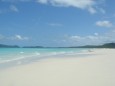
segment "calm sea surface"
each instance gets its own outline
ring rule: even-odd
[[[89,49],[77,48],[0,48],[0,68],[3,68],[7,66],[17,65],[22,64],[29,63],[35,61],[39,61],[41,59],[50,58],[48,57],[55,56],[55,57],[61,55],[65,56],[66,54],[66,56],[71,55],[75,55],[79,53],[81,53],[88,50]]]

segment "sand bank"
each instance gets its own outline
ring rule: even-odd
[[[81,57],[77,57],[77,59],[74,55],[74,57],[70,56],[70,58],[53,58],[41,60],[39,62],[35,62],[30,64],[25,65],[21,65],[14,67],[2,70],[0,70],[0,86],[115,86],[115,50],[113,49],[97,49],[92,52],[90,52],[88,53],[92,55]]]

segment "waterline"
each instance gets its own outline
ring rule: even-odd
[[[56,58],[61,57],[66,57],[72,55],[83,55],[82,53],[89,50],[90,49],[72,48],[1,48],[0,51],[0,68],[3,68],[16,65],[25,64],[33,62],[38,61],[41,59],[44,59],[52,57],[58,57]]]

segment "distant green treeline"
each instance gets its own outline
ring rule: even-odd
[[[106,43],[102,45],[90,45],[80,46],[66,47],[50,47],[36,46],[27,46],[21,47],[17,45],[10,45],[0,44],[0,48],[115,48],[115,43]]]
[[[105,43],[107,44],[99,45],[90,45],[80,46],[75,47],[77,48],[115,48],[115,43]]]

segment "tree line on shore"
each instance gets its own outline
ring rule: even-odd
[[[50,47],[36,46],[27,46],[21,47],[17,45],[10,45],[0,44],[0,48],[115,48],[115,43],[106,43],[102,45],[91,45],[79,46],[65,47]]]

